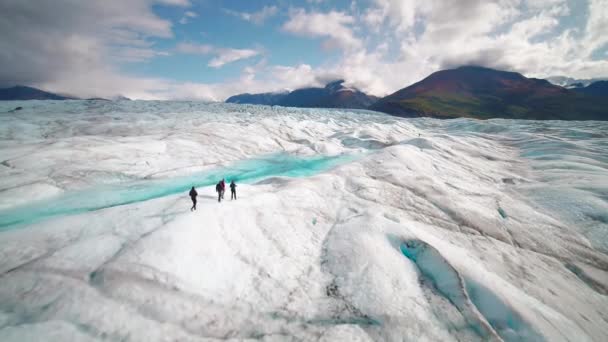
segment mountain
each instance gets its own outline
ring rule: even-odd
[[[585,87],[595,82],[605,80],[607,79],[605,78],[578,79],[564,76],[553,76],[545,78],[553,84],[568,88],[573,88],[577,87],[581,85]]]
[[[55,94],[38,89],[30,87],[24,86],[15,86],[13,87],[0,89],[0,100],[62,100],[73,99],[73,98]]]
[[[15,86],[13,87],[0,89],[0,100],[10,101],[11,100],[73,100],[80,99],[77,97],[57,94],[44,91],[36,88],[25,86]],[[106,98],[98,97],[86,98],[86,100],[105,101],[131,101],[131,99],[120,95],[110,98]]]
[[[276,105],[290,92],[282,92],[278,93],[266,93],[252,94],[246,93],[233,96],[229,97],[225,102],[228,103],[247,104],[270,105]]]
[[[133,100],[129,98],[122,95],[119,95],[112,97],[111,100],[116,101],[131,101]]]
[[[104,98],[98,97],[94,97],[92,98],[88,98],[84,100],[93,101],[111,101],[111,100]]]
[[[468,66],[455,69],[438,71],[419,82],[398,91],[376,102],[370,109],[404,117],[418,117],[423,116],[443,118],[467,117],[484,119],[497,118],[550,120],[548,119],[574,120],[608,120],[608,103],[606,99],[585,95],[550,83],[546,80],[525,77],[519,73],[502,71],[481,67]]]
[[[242,94],[230,97],[225,101],[228,103],[244,103],[253,104],[276,105],[291,107],[335,108],[355,108],[362,109],[367,108],[377,100],[376,97],[365,94],[357,89],[343,86],[344,80],[338,80],[327,84],[324,88],[313,87],[309,88],[298,89],[291,92],[277,93]]]
[[[584,84],[580,82],[575,82],[577,83],[573,83],[566,86],[566,88],[571,89],[575,89],[584,88],[585,86]]]
[[[576,92],[592,96],[604,96],[602,97],[608,98],[608,81],[597,81],[585,87],[581,87],[574,89]]]

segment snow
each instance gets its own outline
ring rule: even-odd
[[[557,122],[400,119],[373,112],[289,108],[189,102],[30,101],[0,103],[0,341],[57,340],[205,341],[231,339],[353,341],[547,340],[603,341],[608,339],[608,219],[608,124],[599,122]],[[218,203],[213,185],[222,178],[237,180],[238,200]],[[194,184],[199,192],[198,211],[191,212],[187,192]],[[16,106],[25,107],[19,112],[5,113]]]

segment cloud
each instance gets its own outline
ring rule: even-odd
[[[43,86],[50,90],[75,93],[84,96],[95,96],[110,95],[117,88],[116,84],[111,85],[104,80],[124,80],[115,65],[122,61],[140,61],[165,52],[155,50],[148,37],[171,38],[173,35],[171,22],[157,16],[151,8],[154,3],[183,7],[188,6],[188,1],[180,0],[131,0],[81,1],[57,0],[52,2],[28,0],[2,0],[0,6],[0,55],[0,86],[10,86],[20,84]],[[82,81],[83,75],[94,75],[85,86]],[[108,84],[108,89],[102,89],[94,84]]]
[[[267,65],[261,62],[243,69],[243,74],[237,79],[211,85],[188,85],[190,93],[221,100],[236,93],[270,91],[322,85],[330,79],[345,78],[349,84],[375,95],[383,96],[422,79],[437,70],[469,64],[480,65],[521,72],[530,77],[544,77],[561,74],[582,78],[608,76],[608,59],[593,57],[607,47],[608,37],[604,34],[608,20],[606,0],[591,0],[587,3],[552,0],[545,2],[534,0],[505,0],[487,1],[465,0],[457,3],[445,0],[411,1],[374,0],[371,6],[360,11],[356,8],[343,12],[334,11],[324,12],[296,9],[290,10],[288,20],[282,25],[281,30],[298,36],[324,38],[324,47],[341,47],[345,53],[336,61],[315,66],[304,63],[293,65]],[[566,16],[572,13],[587,13],[581,22],[570,21]]]
[[[281,27],[285,31],[296,35],[308,37],[324,37],[328,39],[323,43],[326,48],[340,47],[344,49],[355,49],[362,46],[362,42],[355,36],[351,25],[355,23],[354,17],[346,14],[344,12],[332,11],[326,13],[316,12],[308,12],[303,9],[291,9],[289,16],[289,20]]]
[[[33,0],[0,0],[0,82],[0,86],[23,84],[85,97],[121,94],[135,98],[222,100],[235,93],[270,91],[320,85],[331,79],[344,78],[348,83],[374,95],[385,95],[417,81],[440,69],[469,64],[474,64],[521,72],[528,76],[541,77],[564,75],[580,78],[608,76],[608,61],[606,53],[608,46],[608,0],[461,0],[375,0],[352,2],[350,6],[341,10],[322,11],[323,6],[313,9],[290,9],[280,30],[293,36],[321,39],[323,48],[340,48],[341,53],[314,66],[304,59],[292,65],[269,65],[260,48],[238,49],[201,44],[182,43],[169,50],[161,49],[154,44],[155,38],[174,39],[171,21],[159,17],[152,8],[157,4],[176,7],[186,21],[197,17],[186,0],[117,0],[93,1],[55,0],[52,4]],[[215,83],[205,84],[150,77],[136,77],[123,72],[125,63],[138,63],[168,55],[181,53],[209,56],[208,67],[217,68],[236,61],[250,59],[240,75]],[[275,6],[266,6],[256,12],[230,12],[236,17],[260,25],[279,11]]]
[[[133,63],[139,62],[143,62],[155,57],[162,56],[168,56],[171,54],[166,51],[161,51],[149,48],[129,47],[123,47],[116,49],[115,53],[110,52],[112,59],[118,62]]]
[[[278,12],[278,7],[274,6],[264,6],[262,9],[256,12],[240,12],[234,11],[227,9],[223,9],[226,13],[240,18],[243,20],[254,23],[254,24],[259,25],[264,24],[265,20],[277,14]]]
[[[309,64],[300,64],[295,66],[272,66],[266,71],[276,83],[281,84],[283,88],[292,90],[301,87],[315,85],[320,85],[317,81],[317,74]]]
[[[244,59],[250,58],[259,54],[260,52],[255,50],[245,49],[218,49],[217,52],[217,56],[212,59],[209,63],[208,66],[215,68],[218,68],[226,64],[234,62],[239,60]]]
[[[521,72],[528,76],[545,77],[557,74],[564,74],[583,78],[596,77],[608,74],[608,60],[597,56],[608,46],[608,36],[604,34],[608,29],[608,0],[591,0],[587,3],[562,0],[496,0],[492,1],[466,0],[456,2],[444,0],[410,1],[373,0],[372,5],[362,10],[356,17],[356,24],[366,25],[367,31],[364,41],[369,42],[365,48],[349,52],[336,65],[323,67],[338,71],[348,80],[360,85],[362,89],[377,95],[384,95],[417,81],[437,70],[468,64],[474,64]],[[589,13],[582,24],[566,16],[574,13]]]
[[[215,47],[211,45],[205,44],[182,43],[179,43],[176,48],[176,51],[183,53],[190,54],[196,54],[205,55],[213,53],[215,51]]]
[[[177,45],[176,50],[181,53],[205,55],[214,55],[215,57],[211,59],[208,65],[209,67],[218,68],[226,64],[234,62],[239,60],[246,59],[259,55],[261,52],[257,50],[247,49],[219,48],[211,45],[203,44],[181,43]]]
[[[367,10],[365,16],[365,21],[372,27],[377,27],[384,19],[388,19],[392,26],[396,29],[402,31],[410,29],[414,24],[417,5],[416,1],[412,0],[374,0],[375,5]]]
[[[279,90],[294,89],[312,85],[321,85],[317,77],[324,73],[314,70],[309,64],[300,64],[293,66],[269,65],[263,60],[254,65],[245,67],[239,77],[221,82],[204,84],[192,82],[175,82],[170,80],[156,79],[140,79],[135,83],[127,84],[135,89],[140,89],[144,91],[124,93],[131,98],[146,99],[171,99],[221,101],[235,94],[245,92],[267,92]],[[134,81],[131,79],[125,80],[114,80],[114,82],[125,81]]]
[[[198,14],[192,11],[186,11],[182,17],[179,21],[180,24],[186,24],[190,22],[190,19],[198,17]]]
[[[589,5],[589,17],[585,29],[585,38],[582,44],[586,54],[590,56],[597,50],[604,47],[608,44],[608,0],[590,0]]]

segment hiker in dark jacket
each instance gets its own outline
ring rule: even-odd
[[[236,185],[233,179],[230,184],[231,194],[231,200],[236,200]]]
[[[220,183],[221,185],[221,198],[224,199],[225,190],[226,188],[225,184],[225,180],[223,178]]]
[[[216,191],[218,194],[218,202],[221,202],[222,196],[222,187],[221,182],[218,182],[216,185]]]
[[[190,189],[189,195],[191,198],[193,204],[191,208],[191,211],[196,210],[197,199],[196,198],[198,194],[194,187],[194,186]]]

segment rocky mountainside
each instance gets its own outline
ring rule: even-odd
[[[595,96],[599,96],[608,97],[608,81],[597,81],[585,87],[578,87],[574,89],[576,92],[588,95]]]
[[[357,89],[344,86],[344,80],[339,80],[327,84],[324,88],[314,87],[298,89],[290,92],[276,93],[244,94],[235,95],[226,100],[227,103],[240,103],[270,105],[278,105],[288,107],[340,108],[356,108],[363,109],[367,108],[375,102],[378,98],[365,94]]]
[[[454,69],[438,71],[419,82],[398,91],[376,102],[370,109],[404,117],[419,117],[424,116],[442,118],[466,117],[483,119],[498,118],[546,120],[550,119],[573,120],[608,120],[608,101],[603,98],[584,94],[552,84],[546,80],[525,77],[519,73],[502,71],[487,68],[467,66]]]
[[[52,93],[41,90],[36,88],[24,86],[15,86],[13,87],[0,89],[0,100],[10,101],[11,100],[62,100],[73,99],[73,98]]]

